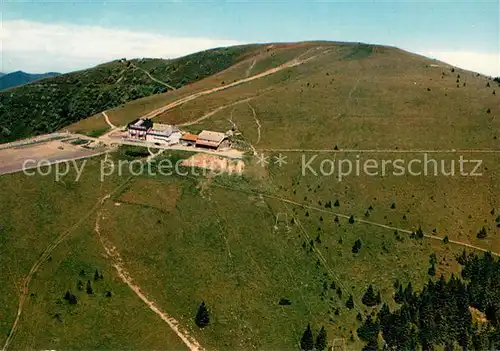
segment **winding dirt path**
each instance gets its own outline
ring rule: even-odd
[[[202,96],[208,95],[213,93],[231,88],[235,86],[255,80],[269,75],[274,74],[282,70],[294,67],[305,63],[319,56],[320,54],[308,57],[309,58],[301,58],[305,53],[298,57],[278,66],[252,76],[238,80],[229,84],[197,92],[182,98],[150,112],[142,117],[149,118],[154,118],[175,107]],[[329,52],[328,49],[321,54],[325,54]]]
[[[81,216],[79,220],[55,239],[43,252],[38,260],[34,263],[25,279],[24,279],[18,307],[15,320],[2,349],[3,351],[7,350],[17,330],[26,299],[29,292],[29,285],[35,274],[50,255],[64,239],[68,236],[94,213],[105,200],[124,186],[124,183],[113,190],[111,193],[100,199],[95,204],[91,209]]]
[[[104,110],[102,113],[102,114],[104,117],[106,122],[112,129],[116,129],[117,127],[111,123],[111,122],[108,116]]]
[[[215,109],[196,119],[192,121],[187,122],[180,124],[176,125],[181,127],[193,125],[198,123],[204,120],[209,118],[214,115],[220,111],[225,109],[229,107],[233,107],[234,106],[242,103],[247,102],[253,99],[253,97],[249,97],[251,98],[246,98],[229,104],[218,107]]]
[[[248,102],[248,106],[251,108],[253,115],[255,121],[257,125],[257,131],[258,135],[257,136],[257,140],[254,145],[256,145],[260,142],[261,136],[261,124],[258,118],[257,117],[255,110],[252,105]]]
[[[190,350],[195,351],[201,351],[203,349],[197,341],[184,330],[180,326],[179,322],[164,312],[150,299],[145,294],[138,285],[134,284],[133,279],[127,270],[125,269],[123,261],[119,253],[113,245],[101,234],[99,222],[102,217],[102,210],[97,213],[94,230],[98,237],[101,244],[109,258],[113,261],[112,265],[116,270],[119,277],[124,283],[128,285],[133,292],[157,315],[172,329]],[[106,200],[110,198],[110,195],[105,196],[100,203],[101,207]]]
[[[246,77],[250,76],[251,71],[254,67],[256,63],[256,61],[258,60],[254,59],[251,64],[247,69],[245,75]]]
[[[146,70],[136,65],[130,61],[128,62],[131,62],[131,66],[141,71],[147,75],[150,79],[168,88],[174,90],[176,90],[176,88],[154,77]]]

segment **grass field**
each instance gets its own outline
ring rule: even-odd
[[[94,137],[97,137],[103,134],[110,129],[109,125],[106,122],[104,117],[101,112],[95,115],[71,125],[66,128],[63,128],[63,130],[67,130],[74,133],[79,133]]]
[[[1,204],[3,213],[9,213],[8,217],[2,217],[1,241],[2,289],[1,298],[0,341],[3,345],[14,319],[23,279],[47,246],[63,233],[68,231],[68,237],[53,251],[34,276],[29,288],[29,292],[19,324],[18,330],[11,345],[11,349],[45,348],[121,349],[125,348],[148,349],[158,348],[185,349],[180,339],[132,293],[130,289],[117,278],[93,230],[96,213],[92,209],[98,200],[125,180],[109,177],[105,183],[99,182],[99,160],[88,160],[79,182],[74,181],[75,172],[68,174],[61,182],[55,182],[53,176],[41,176],[27,177],[22,172],[1,177],[2,200]],[[77,289],[77,280],[92,281],[94,293],[92,297]],[[73,306],[63,299],[66,290],[75,293],[79,302]],[[95,268],[104,275],[104,279],[94,283]],[[112,293],[111,297],[103,296],[108,290]]]
[[[316,57],[307,62],[263,78],[192,100],[157,117],[158,121],[178,124],[200,120],[186,128],[227,130],[236,125],[248,147],[263,153],[270,163],[264,167],[248,154],[243,175],[136,176],[126,183],[129,173],[99,181],[99,159],[89,160],[80,183],[71,181],[71,174],[58,183],[49,177],[28,177],[18,173],[0,177],[0,210],[9,215],[0,222],[2,264],[0,299],[0,341],[4,341],[14,319],[22,280],[47,246],[66,230],[69,234],[34,277],[12,348],[105,349],[182,349],[186,347],[173,331],[117,276],[116,263],[104,249],[94,231],[97,217],[102,238],[121,256],[123,267],[142,291],[206,349],[298,349],[300,337],[309,322],[316,333],[323,324],[327,328],[329,345],[346,345],[346,349],[360,349],[363,345],[355,333],[360,324],[358,313],[364,317],[379,310],[362,305],[361,298],[371,283],[392,308],[396,307],[393,297],[395,281],[421,289],[427,280],[460,272],[455,257],[468,245],[500,253],[498,218],[500,214],[500,154],[459,149],[500,149],[499,100],[487,78],[392,48],[320,42],[294,45],[260,47],[231,68],[173,92],[134,101],[107,112],[112,122],[119,125],[187,95],[261,72],[298,57]],[[386,176],[350,173],[339,180],[338,173],[317,175],[304,169],[302,162],[316,156],[310,167],[320,174],[323,160],[327,166],[340,160],[378,162],[400,159],[404,162],[424,158],[420,150],[435,151],[427,155],[448,168],[454,160],[456,175],[393,175],[394,167],[388,165]],[[460,155],[469,160],[481,160],[480,177],[461,176],[456,163]],[[208,327],[200,330],[193,321],[200,302],[205,301],[212,319]],[[98,115],[72,126],[72,130],[89,133],[105,127]],[[111,157],[130,161],[148,154],[136,148],[123,148]],[[77,289],[77,281],[90,279],[95,292],[92,297]],[[62,298],[68,289],[77,294],[78,304],[72,307]],[[426,234],[455,241],[446,243],[434,238],[411,238],[419,228]],[[437,255],[437,276],[428,275],[431,254]],[[160,155],[175,160],[190,156],[184,152]],[[475,236],[484,225],[488,235],[484,240]],[[345,302],[352,293],[355,308],[348,309]],[[93,281],[94,270],[102,271],[104,279]],[[335,152],[305,151],[301,149],[340,149]],[[287,162],[280,166],[274,162],[281,153]],[[352,251],[357,239],[363,244],[357,254]],[[109,193],[111,197],[99,206],[99,200]],[[280,299],[289,299],[291,305],[279,305]],[[341,149],[366,149],[363,153]]]
[[[360,299],[367,286],[371,283],[392,306],[393,283],[396,279],[403,283],[412,282],[417,290],[428,278],[429,256],[435,252],[438,257],[438,272],[448,274],[456,271],[455,255],[461,253],[462,247],[426,239],[411,239],[408,234],[360,222],[350,223],[343,216],[335,223],[336,213],[413,231],[419,224],[427,233],[434,225],[447,230],[464,212],[475,216],[463,224],[464,234],[449,237],[495,248],[498,243],[494,238],[478,242],[466,233],[481,224],[484,217],[491,225],[494,221],[483,202],[464,203],[461,208],[459,198],[446,199],[445,203],[453,202],[456,215],[446,215],[436,224],[434,213],[441,210],[442,201],[434,205],[425,197],[438,189],[446,193],[446,184],[436,179],[434,185],[424,184],[422,179],[347,178],[341,182],[331,178],[298,177],[293,157],[289,156],[288,169],[273,166],[263,169],[254,163],[243,177],[219,176],[211,180],[197,177],[167,177],[135,178],[105,203],[102,209],[101,232],[120,254],[130,275],[148,296],[178,321],[204,346],[210,349],[294,348],[308,322],[316,329],[326,325],[330,344],[336,339],[344,339],[348,348],[357,349],[361,347],[355,331],[360,325],[356,314],[369,315],[373,309],[363,306]],[[36,275],[12,347],[108,348],[182,348],[180,341],[117,277],[93,232],[94,214],[80,224],[54,252]],[[2,179],[14,185],[6,196],[17,199],[20,208],[4,226],[4,247],[14,248],[1,264],[13,270],[4,279],[3,298],[7,307],[4,328],[5,336],[17,306],[16,286],[45,246],[54,238],[56,227],[73,225],[96,200],[124,181],[123,177],[110,177],[99,185],[98,160],[93,160],[85,170],[83,182],[71,183],[68,175],[64,185],[47,178],[34,179],[17,174]],[[42,222],[52,224],[55,228],[41,227],[42,236],[36,235],[40,250],[20,261],[17,256],[21,247],[30,244],[27,226]],[[194,325],[193,317],[200,302],[205,300],[212,317],[210,326],[202,331]],[[28,204],[30,183],[44,186],[47,194]],[[94,295],[89,296],[75,287],[78,280],[92,280]],[[486,189],[493,192],[497,183],[492,180],[492,188],[478,186],[469,190],[477,196],[488,196]],[[75,292],[79,301],[76,306],[70,306],[62,298],[67,290]],[[37,213],[22,226],[14,224],[31,207]],[[470,188],[472,184],[464,181],[447,185],[451,188]],[[363,245],[359,253],[353,254],[350,249],[358,238]],[[351,293],[356,307],[348,311],[344,302]],[[339,199],[340,207],[324,208],[325,202]],[[104,280],[93,281],[95,268],[104,274]],[[282,297],[291,300],[291,306],[279,306]],[[342,290],[342,296],[330,287],[332,282]],[[28,241],[13,241],[14,233]],[[372,205],[368,219],[362,214]],[[105,291],[112,291],[112,298],[104,296]],[[465,199],[470,194],[458,193]],[[60,204],[61,211],[53,211]]]

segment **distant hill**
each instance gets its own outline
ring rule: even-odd
[[[212,49],[196,53],[172,60],[154,59],[117,60],[84,70],[56,76],[0,92],[0,143],[53,131],[100,112],[140,98],[172,90],[214,74],[231,66],[240,60],[245,52],[254,45]]]
[[[8,74],[2,73],[0,75],[0,90],[2,90],[22,85],[44,78],[53,77],[60,74],[58,73],[52,72],[40,74],[34,74],[28,73],[21,71],[16,71]]]

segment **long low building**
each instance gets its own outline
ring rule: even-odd
[[[227,140],[227,136],[223,133],[211,131],[203,130],[198,136],[197,140],[196,141],[196,146],[200,147],[204,147],[213,149],[217,149],[226,138]]]
[[[177,127],[168,125],[158,124],[154,124],[152,128],[146,133],[146,141],[151,142],[156,144],[169,145],[178,144],[180,140],[181,136],[181,132]]]

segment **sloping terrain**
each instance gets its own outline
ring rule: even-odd
[[[136,100],[105,112],[113,124],[122,125],[147,113],[156,121],[179,124],[194,131],[205,129],[238,131],[233,141],[247,150],[243,175],[204,175],[186,166],[183,175],[142,174],[133,176],[127,168],[100,181],[101,159],[88,160],[82,182],[72,182],[73,172],[56,183],[53,178],[11,174],[2,177],[2,212],[11,214],[1,224],[2,266],[10,269],[1,275],[4,312],[0,336],[3,343],[19,308],[18,292],[26,276],[31,278],[21,316],[11,337],[11,348],[145,348],[230,350],[239,349],[300,349],[304,330],[310,323],[315,337],[324,325],[328,344],[338,350],[374,349],[382,337],[394,349],[421,347],[487,349],[499,347],[500,293],[500,135],[498,81],[394,48],[346,43],[315,42],[259,46],[227,69],[176,90]],[[346,163],[400,161],[406,165],[417,159],[422,167],[430,157],[429,174],[394,174],[395,164],[388,164],[385,173],[369,174],[365,171],[345,173]],[[93,295],[77,289],[78,272],[92,270],[104,271],[104,280],[92,280]],[[101,113],[68,127],[72,130],[89,132],[106,124]],[[196,310],[205,301],[211,321],[204,329],[195,324]],[[167,152],[151,164],[155,172],[163,160],[178,161],[190,155]],[[458,162],[461,157],[470,160],[464,171],[468,172],[481,160],[475,176],[462,174]],[[53,258],[44,260],[32,276],[28,273],[47,247]],[[133,319],[112,319],[128,307],[140,311]],[[78,295],[76,307],[61,299],[68,289]],[[480,325],[473,325],[471,310],[482,318]],[[93,334],[89,326],[97,321],[102,332]],[[117,163],[127,153],[108,155]],[[36,236],[39,247],[28,248]],[[61,232],[65,239],[53,246]],[[111,298],[99,294],[111,290]]]
[[[29,83],[33,81],[39,80],[45,78],[49,78],[60,74],[58,73],[52,72],[40,74],[32,74],[21,71],[11,72],[12,73],[4,74],[0,75],[0,90],[2,90],[10,88]]]
[[[250,45],[228,48],[214,49],[193,54],[173,60],[151,59],[118,60],[89,69],[58,76],[0,92],[0,143],[35,135],[51,132],[84,118],[133,100],[175,89],[216,73],[236,63],[245,52],[251,49]]]

